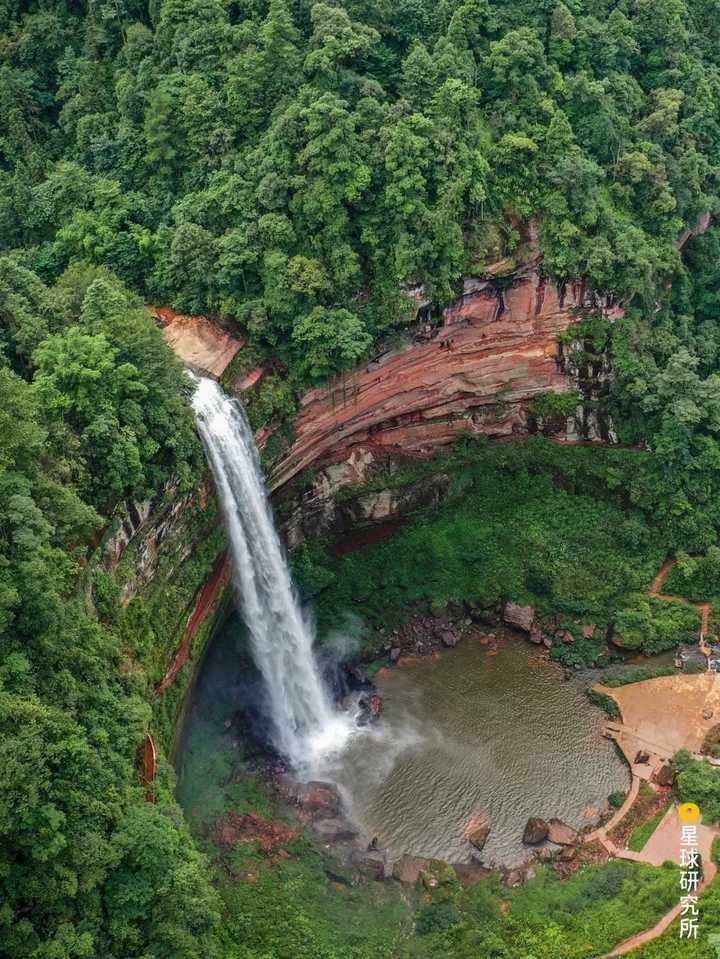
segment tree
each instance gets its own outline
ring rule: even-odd
[[[352,365],[359,360],[373,341],[358,316],[344,309],[328,309],[318,306],[309,314],[298,319],[293,328],[293,340],[300,348],[298,355],[298,363],[302,370],[315,380],[319,381]]]

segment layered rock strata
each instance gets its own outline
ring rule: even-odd
[[[466,280],[463,298],[443,312],[442,325],[433,330],[430,338],[389,353],[325,386],[305,394],[296,423],[296,439],[271,476],[272,487],[279,487],[310,466],[348,460],[354,450],[380,448],[422,455],[449,444],[462,432],[507,436],[528,430],[528,402],[547,392],[563,393],[577,385],[565,367],[559,336],[577,320],[584,307],[600,308],[612,319],[622,314],[619,307],[597,297],[581,282],[559,285],[532,272],[513,281]],[[576,424],[570,428],[569,439],[583,438]]]

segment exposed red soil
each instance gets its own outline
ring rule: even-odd
[[[275,853],[299,835],[300,830],[281,822],[268,820],[261,815],[253,812],[242,814],[231,812],[215,822],[215,835],[218,845],[227,851],[232,851],[238,843],[254,843],[266,856]]]

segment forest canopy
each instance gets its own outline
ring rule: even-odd
[[[537,219],[546,272],[560,279],[586,276],[597,288],[649,303],[681,266],[677,242],[684,229],[717,204],[718,108],[717,11],[712,0],[554,0],[507,2],[456,0],[329,4],[302,0],[163,0],[100,0],[89,5],[42,2],[5,5],[0,15],[3,105],[0,115],[0,242],[18,263],[48,284],[78,260],[109,268],[149,302],[171,302],[182,311],[218,310],[238,318],[300,378],[320,378],[358,360],[376,338],[408,318],[400,285],[422,283],[438,303],[453,298],[463,275],[515,250],[523,223]]]

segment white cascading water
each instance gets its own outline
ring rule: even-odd
[[[309,774],[344,746],[355,724],[351,717],[335,710],[324,685],[313,654],[314,629],[304,615],[293,586],[285,555],[274,525],[253,434],[241,405],[227,396],[213,379],[199,378],[193,401],[199,431],[207,452],[230,537],[235,583],[241,599],[241,612],[251,636],[254,657],[266,687],[273,726],[273,742],[295,769]]]

